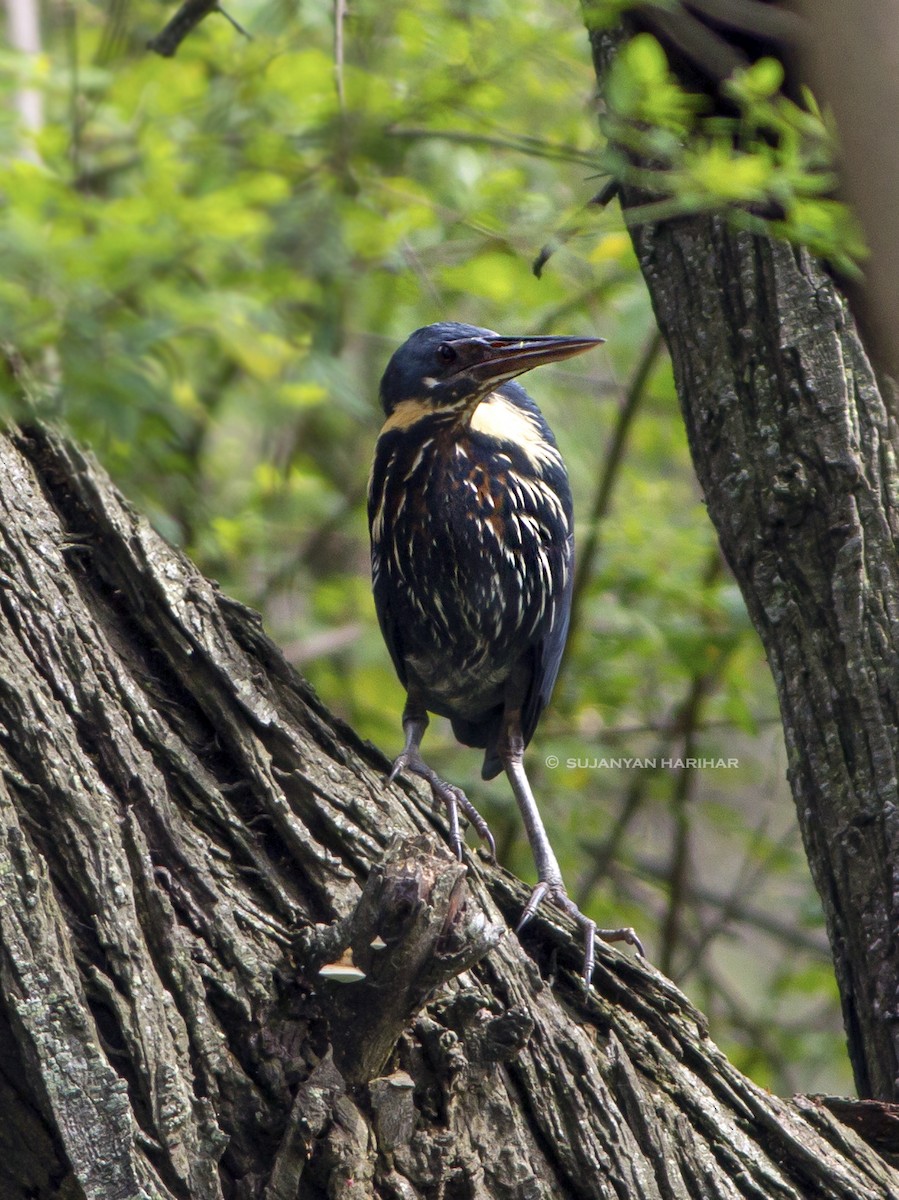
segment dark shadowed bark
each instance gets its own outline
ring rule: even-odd
[[[697,474],[725,553],[764,644],[779,694],[792,788],[811,869],[824,905],[853,1067],[861,1096],[899,1099],[899,820],[897,785],[899,746],[899,480],[897,431],[843,297],[831,278],[807,254],[780,242],[733,231],[724,218],[705,216],[631,228],[632,236],[661,330],[668,344]],[[600,77],[611,51],[609,38],[592,38]],[[646,198],[622,190],[624,209]]]
[[[223,596],[125,504],[93,461],[59,437],[38,428],[0,439],[0,1109],[0,1197],[75,1198],[333,1197],[652,1200],[663,1197],[864,1200],[899,1196],[899,1175],[821,1102],[776,1099],[739,1076],[706,1036],[701,1016],[652,968],[601,947],[594,990],[585,1001],[578,980],[580,951],[572,930],[541,914],[522,947],[505,926],[521,909],[527,890],[503,872],[470,857],[463,870],[448,854],[430,806],[415,788],[384,787],[384,758],[329,715],[265,637],[255,616]]]
[[[899,39],[897,35],[895,6],[886,0],[867,0],[861,7],[836,0],[801,0],[799,7],[807,21],[800,45],[807,75],[823,105],[832,110],[838,130],[843,173],[842,185],[864,230],[870,256],[865,265],[865,285],[860,300],[869,343],[876,343],[875,361],[884,363],[893,376],[899,376],[899,145],[892,133],[899,118]]]

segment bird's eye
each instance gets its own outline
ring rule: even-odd
[[[453,362],[456,358],[456,352],[451,345],[444,343],[437,347],[437,354],[440,359],[445,362]]]

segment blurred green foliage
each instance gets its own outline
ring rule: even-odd
[[[642,187],[653,199],[629,212],[629,222],[656,220],[702,211],[723,210],[738,227],[785,238],[806,246],[849,277],[857,276],[866,251],[860,228],[849,206],[836,197],[835,134],[807,87],[801,105],[781,93],[785,69],[776,59],[764,58],[733,74],[723,89],[734,115],[711,109],[707,96],[692,93],[680,85],[669,69],[664,50],[651,34],[638,34],[623,46],[611,69],[606,90],[607,109],[602,124],[609,141],[601,160],[612,174]]]
[[[413,328],[436,319],[465,320],[510,332],[602,333],[604,351],[529,378],[571,466],[581,544],[597,536],[565,670],[528,760],[573,895],[603,924],[633,923],[662,964],[708,1009],[723,1047],[770,1087],[839,1090],[847,1086],[833,976],[788,797],[773,686],[737,590],[723,566],[692,472],[668,363],[652,349],[654,321],[618,211],[589,206],[601,157],[587,40],[574,7],[557,0],[421,0],[413,7],[357,0],[343,18],[340,57],[331,7],[238,0],[233,14],[253,33],[251,42],[213,15],[166,61],[142,49],[169,14],[139,0],[109,16],[83,0],[47,7],[44,54],[31,64],[7,51],[0,60],[1,321],[6,411],[24,385],[32,410],[61,418],[94,449],[136,503],[230,592],[263,612],[268,629],[333,707],[392,755],[400,748],[402,696],[377,630],[369,587],[364,499],[370,455],[380,422],[376,386],[389,353]],[[681,188],[705,202],[768,194],[775,172],[752,134],[721,163],[721,146],[690,143],[691,103],[670,88],[664,61],[642,40],[628,52],[633,76],[615,75],[616,104],[634,115],[660,83],[653,116]],[[443,722],[434,722],[427,741],[434,766],[466,788],[492,824],[505,862],[529,879],[533,869],[507,787],[478,780],[479,755],[456,746]],[[13,93],[27,82],[43,90],[47,123],[32,139],[13,122]],[[617,458],[608,450],[641,361],[646,369]],[[691,756],[739,763],[684,772],[663,762]],[[736,84],[773,105],[764,67]],[[531,264],[544,246],[554,248],[538,280]],[[654,757],[656,768],[623,761]]]

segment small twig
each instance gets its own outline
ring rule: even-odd
[[[673,976],[674,957],[682,938],[684,909],[689,899],[691,887],[690,872],[691,802],[699,773],[694,769],[684,765],[675,774],[672,791],[672,809],[675,829],[669,871],[668,905],[662,925],[660,969],[669,977]],[[695,672],[681,712],[681,723],[683,734],[683,757],[688,763],[694,756],[697,737],[697,728],[704,702],[719,680],[731,651],[722,652],[711,669]],[[710,587],[720,575],[722,564],[720,549],[716,542],[701,582],[703,589]]]
[[[592,575],[600,543],[599,529],[611,506],[611,500],[623,460],[628,436],[635,415],[644,397],[648,380],[663,345],[662,334],[656,329],[650,338],[637,365],[620,407],[616,424],[607,447],[590,514],[587,537],[578,554],[573,590],[567,656],[580,626],[580,616],[587,585]]]
[[[603,741],[627,739],[650,733],[667,734],[671,723],[666,719],[658,721],[650,721],[621,725],[602,726],[601,735]],[[703,720],[697,727],[700,732],[707,732],[720,729],[734,730],[738,728],[738,722],[730,717]],[[752,716],[753,725],[761,729],[770,726],[778,726],[782,723],[780,715]],[[555,735],[564,736],[581,731],[573,727],[553,727]]]
[[[659,772],[657,768],[637,772],[626,792],[615,822],[602,842],[590,849],[590,866],[578,885],[576,895],[576,903],[583,911],[589,903],[593,891],[607,873],[610,865],[617,855],[628,829],[644,802],[650,778]]]
[[[691,892],[690,871],[691,802],[699,773],[690,767],[681,766],[674,775],[671,807],[674,824],[674,838],[667,872],[668,900],[661,930],[661,952],[659,968],[666,975],[672,978],[675,952],[679,947],[683,930],[683,914]],[[697,673],[693,678],[688,696],[683,709],[683,758],[688,761],[694,756],[696,745],[696,726],[710,680],[707,674]]]
[[[713,920],[701,923],[700,932],[683,965],[682,973],[684,977],[700,964],[706,950],[716,938],[729,930],[733,918],[738,918],[744,897],[749,897],[764,880],[769,869],[771,860],[781,849],[780,845],[767,854],[760,854],[764,829],[760,828],[755,830],[755,835],[744,857],[744,861],[731,890],[730,903],[719,907],[717,915]],[[693,901],[702,904],[694,881],[691,891]],[[792,838],[796,831],[792,828],[784,839]]]
[[[612,200],[618,196],[620,186],[620,181],[616,178],[611,178],[602,187],[588,202],[589,205],[604,208],[610,204]]]
[[[252,35],[228,12],[219,6],[214,9],[229,22],[235,30],[248,40],[252,40]]]
[[[186,0],[160,33],[148,41],[147,48],[165,57],[173,56],[182,42],[202,20],[218,7],[217,0]]]
[[[425,139],[437,139],[461,144],[515,151],[548,160],[570,162],[589,167],[596,167],[595,156],[561,144],[553,144],[534,137],[522,136],[503,137],[457,130],[442,130],[414,127],[394,127],[387,129],[387,136],[412,140]]]
[[[80,68],[78,32],[78,13],[75,5],[68,5],[65,10],[71,84],[69,95],[69,110],[71,129],[69,152],[73,175],[78,178],[81,168],[81,156],[82,126],[80,109],[81,93]]]
[[[696,936],[691,948],[691,958],[683,975],[701,967],[704,952],[711,938],[720,936],[736,923],[747,926],[753,931],[766,934],[789,950],[806,952],[823,961],[830,961],[830,949],[824,932],[816,934],[797,925],[793,918],[782,920],[754,904],[748,899],[751,889],[762,875],[767,861],[754,872],[756,879],[750,880],[749,887],[743,879],[732,889],[726,893],[696,882],[690,887],[694,902],[715,910],[717,915],[712,923]],[[644,879],[660,883],[666,882],[668,875],[668,866],[639,856],[634,863],[634,871]],[[778,844],[774,852],[781,850]]]
[[[532,264],[532,272],[539,280],[546,264],[556,251],[582,232],[583,224],[578,219],[565,222],[542,248]],[[620,185],[618,179],[610,179],[579,211],[579,215],[593,207],[605,208],[618,193]]]
[[[442,299],[440,292],[425,267],[421,255],[412,245],[408,239],[404,239],[400,246],[401,254],[414,271],[423,287],[429,294],[432,302],[436,309],[440,307]]]
[[[346,0],[335,0],[334,9],[334,46],[336,87],[339,105],[342,113],[346,108],[343,70],[344,66],[344,23],[346,15]]]
[[[608,871],[634,819],[641,809],[647,797],[650,781],[661,773],[660,765],[638,771],[625,793],[615,822],[604,840],[590,849],[590,866],[577,888],[577,903],[582,909],[586,906],[594,889]],[[675,741],[691,742],[702,728],[700,700],[713,690],[721,676],[732,651],[728,649],[721,654],[711,669],[692,678],[686,694],[660,726],[660,736],[650,757],[657,765],[669,753]],[[710,586],[721,563],[720,555],[716,547],[703,578],[703,586]],[[685,750],[681,757],[690,757]]]
[[[159,34],[147,42],[147,48],[165,57],[172,57],[186,37],[211,13],[219,13],[239,32],[249,40],[251,36],[233,17],[220,7],[218,0],[185,0],[174,16]]]

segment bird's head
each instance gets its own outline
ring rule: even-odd
[[[584,352],[601,343],[603,339],[547,336],[529,337],[503,337],[490,330],[460,323],[438,323],[418,329],[394,353],[381,380],[380,394],[385,413],[389,418],[399,405],[410,402],[434,411],[457,412],[461,419],[473,412],[476,406],[502,384],[540,365],[561,360]]]

